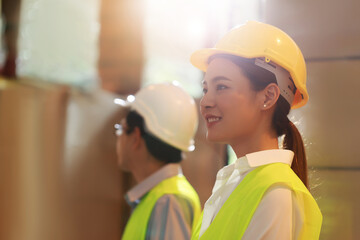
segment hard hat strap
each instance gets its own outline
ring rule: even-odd
[[[275,77],[276,77],[277,83],[280,89],[280,93],[289,103],[291,107],[295,95],[296,89],[296,88],[292,79],[290,73],[280,66],[276,64],[273,62],[268,62],[261,58],[257,58],[256,60],[255,58],[255,65],[256,65],[273,73],[274,73]]]

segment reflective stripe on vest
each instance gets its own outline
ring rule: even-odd
[[[158,199],[164,195],[169,194],[179,195],[186,198],[191,202],[194,212],[193,226],[192,227],[196,225],[198,219],[201,212],[200,202],[197,194],[190,184],[183,175],[178,175],[173,177],[166,179],[161,182],[152,189],[146,195],[136,207],[131,215],[129,220],[126,226],[124,233],[122,237],[123,240],[130,240],[137,239],[135,240],[145,239],[148,222],[151,216],[152,211]]]
[[[208,228],[201,237],[200,240],[213,239],[241,239],[247,228],[256,209],[267,189],[276,184],[278,186],[285,186],[292,190],[295,197],[299,203],[299,207],[303,213],[304,225],[297,239],[302,240],[312,240],[319,239],[322,221],[322,216],[317,204],[308,190],[297,176],[292,170],[289,165],[281,163],[274,163],[259,167],[250,172],[239,184],[226,201]],[[199,235],[203,215],[200,216],[199,223],[192,233],[192,240],[199,239]]]

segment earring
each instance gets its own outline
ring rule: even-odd
[[[265,104],[263,106],[265,109],[267,105]]]

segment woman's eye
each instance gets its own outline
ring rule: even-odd
[[[202,94],[206,94],[208,90],[205,88],[203,88],[202,92],[204,93]]]
[[[218,85],[217,85],[216,89],[219,90],[223,90],[229,88],[227,86],[220,84]]]

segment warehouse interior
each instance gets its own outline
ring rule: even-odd
[[[177,82],[200,103],[202,72],[190,65],[190,54],[196,49],[214,46],[221,36],[232,28],[249,20],[261,21],[278,27],[290,35],[302,50],[307,66],[307,86],[310,97],[309,103],[301,109],[292,110],[291,119],[299,129],[305,141],[310,177],[310,188],[323,214],[323,222],[320,239],[360,239],[360,207],[360,149],[358,145],[360,114],[360,26],[360,2],[353,0],[286,1],[282,0],[226,0],[222,1],[188,0],[157,1],[146,0],[1,0],[0,87],[0,239],[13,240],[75,240],[120,239],[130,212],[123,196],[134,184],[132,175],[117,168],[114,127],[121,119],[121,110],[112,100],[136,93],[142,86],[162,82]],[[185,175],[198,193],[202,206],[211,194],[217,171],[232,159],[228,146],[208,142],[205,137],[206,129],[204,121],[200,118],[199,127],[196,135],[194,152],[186,153],[182,166]]]

